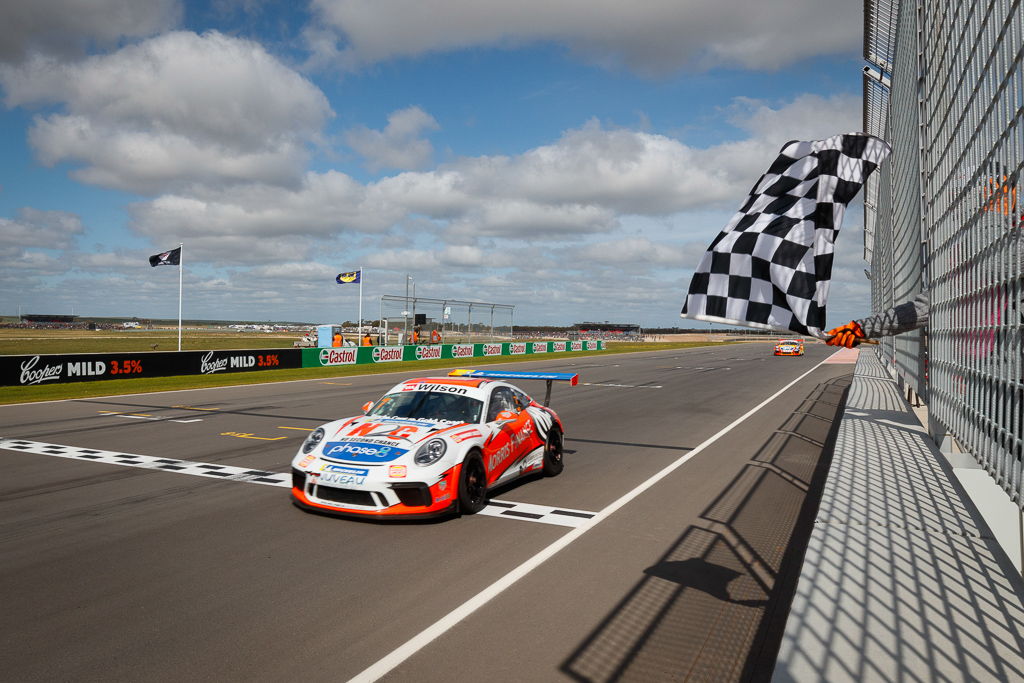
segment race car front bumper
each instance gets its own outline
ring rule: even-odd
[[[299,508],[335,515],[384,518],[393,519],[439,515],[449,512],[457,505],[457,489],[461,465],[455,465],[432,484],[424,481],[376,481],[368,477],[364,482],[328,483],[317,473],[292,468],[292,500]]]

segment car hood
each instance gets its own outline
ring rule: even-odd
[[[393,461],[401,457],[432,437],[449,435],[461,430],[453,429],[467,424],[461,422],[396,418],[382,418],[370,416],[362,416],[335,422],[325,426],[326,435],[320,447],[322,457],[347,462],[380,463]]]

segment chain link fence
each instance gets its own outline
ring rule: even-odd
[[[1016,197],[1024,156],[1022,57],[1024,53],[1024,16],[1019,0],[865,0],[864,124],[866,131],[889,141],[894,152],[866,193],[865,257],[869,260],[873,309],[876,313],[928,290],[931,305],[928,329],[885,339],[880,350],[903,384],[928,402],[932,434],[952,438],[981,464],[1018,505],[1022,507],[1022,439],[1024,415],[1021,302],[1024,288],[1021,206]]]
[[[413,343],[413,335],[416,331],[418,343],[463,343],[501,341],[511,341],[514,329],[514,305],[460,300],[382,295],[379,301],[379,319],[384,321],[387,343]]]

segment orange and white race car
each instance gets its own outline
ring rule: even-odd
[[[802,339],[781,339],[776,344],[774,348],[774,355],[778,356],[782,355],[787,356],[800,356],[804,355],[804,343]]]
[[[533,472],[553,476],[563,471],[563,424],[555,412],[502,379],[543,379],[548,381],[547,404],[552,381],[578,382],[578,375],[567,373],[501,372],[462,370],[455,376],[408,379],[395,386],[381,398],[364,406],[364,415],[333,421],[313,430],[292,461],[292,500],[300,508],[327,513],[389,519],[428,516],[451,512],[476,513],[487,504],[487,490]]]

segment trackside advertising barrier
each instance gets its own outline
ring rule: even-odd
[[[219,374],[246,371],[302,367],[301,349],[260,349],[249,350],[68,354],[0,356],[0,385],[26,386],[101,380],[184,375]]]
[[[476,357],[529,355],[545,353],[604,349],[604,341],[576,341],[572,342],[523,342],[323,348],[111,353],[26,355],[0,356],[0,386],[34,386],[72,382],[185,375],[216,374],[273,369],[287,369],[439,359],[461,360]]]
[[[562,352],[604,349],[604,341],[560,341],[556,342],[507,342],[452,344],[358,347],[312,348],[302,349],[302,367],[317,367],[343,365],[372,364],[405,361],[444,359],[459,360],[479,357],[532,355]]]

